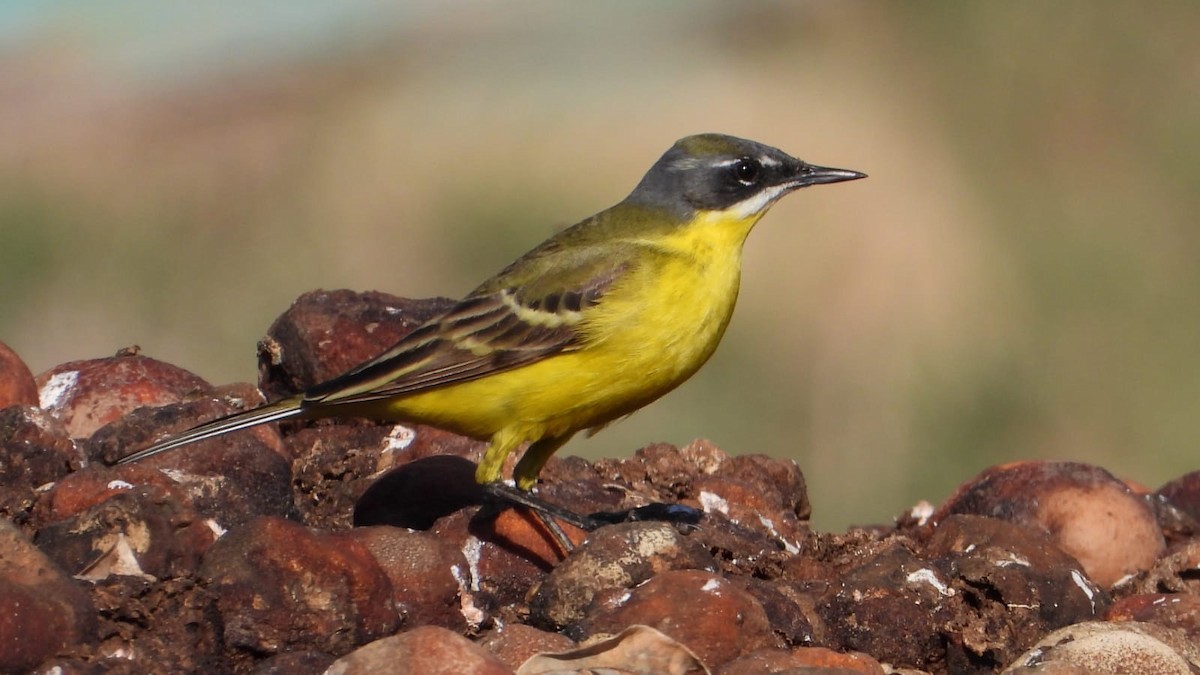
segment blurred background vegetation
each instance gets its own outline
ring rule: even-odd
[[[1086,460],[1153,487],[1195,467],[1200,426],[1200,40],[1200,2],[1139,3],[643,2],[576,3],[453,1],[426,3],[244,1],[239,3],[11,1],[0,4],[0,336],[38,370],[134,345],[218,383],[255,379],[255,341],[298,294],[316,288],[376,289],[414,297],[461,294],[552,232],[619,200],[676,137],[717,130],[774,144],[810,161],[866,171],[870,180],[803,192],[778,205],[749,240],[741,303],[725,343],[709,366],[678,392],[593,438],[575,440],[566,452],[620,457],[649,442],[709,438],[730,452],[794,457],[808,476],[818,527],[886,521],[919,499],[942,500],[955,485],[992,463],[1038,457]]]

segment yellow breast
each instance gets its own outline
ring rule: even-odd
[[[756,219],[733,219],[718,212],[703,215],[670,236],[630,242],[646,248],[640,263],[605,293],[601,302],[587,311],[580,328],[585,337],[583,347],[517,369],[413,396],[394,403],[393,414],[479,437],[487,437],[502,428],[521,427],[530,438],[565,434],[600,425],[639,409],[684,382],[711,357],[727,326],[738,294],[742,245]]]

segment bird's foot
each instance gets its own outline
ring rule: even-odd
[[[655,521],[664,522],[683,527],[689,530],[698,529],[698,524],[703,516],[703,511],[686,505],[670,503],[652,503],[639,507],[621,511],[591,513],[588,518],[602,524],[613,524],[625,522],[646,521]]]

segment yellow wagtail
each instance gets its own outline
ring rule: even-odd
[[[705,134],[682,138],[662,156],[625,200],[551,237],[474,290],[448,312],[425,323],[380,356],[298,395],[211,421],[121,459],[122,464],[250,426],[291,418],[362,417],[427,424],[491,442],[476,470],[476,480],[486,487],[502,487],[502,465],[509,454],[531,442],[513,472],[517,489],[530,491],[547,459],[579,430],[596,428],[649,404],[691,377],[713,353],[731,317],[739,287],[742,246],[753,226],[778,199],[800,187],[865,178],[860,172],[810,165],[767,145],[723,135]]]

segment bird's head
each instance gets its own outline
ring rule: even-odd
[[[757,218],[776,201],[789,192],[811,185],[859,179],[866,175],[855,171],[817,166],[799,160],[778,149],[752,141],[725,135],[711,133],[689,136],[677,141],[650,169],[626,201],[646,206],[668,209],[682,218],[689,218],[699,212],[725,212],[736,219]]]

